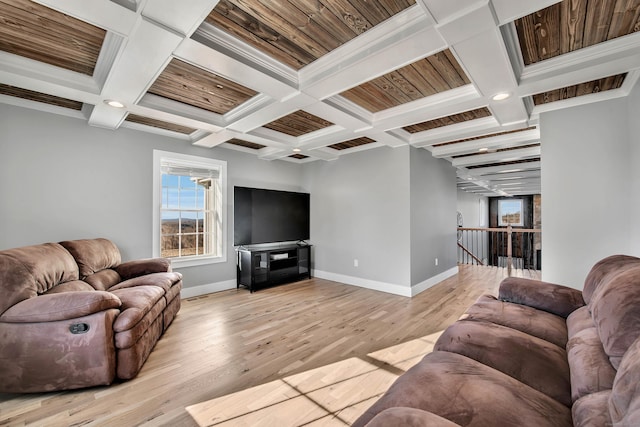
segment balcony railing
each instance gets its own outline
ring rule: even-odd
[[[467,264],[493,266],[507,268],[509,277],[512,273],[512,269],[535,270],[541,270],[541,229],[526,229],[509,226],[502,228],[458,228],[458,264]]]

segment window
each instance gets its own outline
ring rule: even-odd
[[[154,150],[154,206],[153,255],[172,259],[174,265],[183,267],[208,263],[226,261],[226,162],[212,159]]]
[[[510,224],[513,226],[524,226],[523,217],[523,199],[500,199],[498,202],[498,226],[506,226]]]

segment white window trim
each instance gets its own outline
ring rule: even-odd
[[[222,193],[222,248],[220,256],[203,255],[179,258],[171,258],[172,266],[176,268],[226,262],[227,260],[227,235],[228,217],[227,213],[228,209],[227,200],[227,161],[158,150],[153,150],[153,192],[152,251],[153,257],[160,257],[160,244],[161,238],[160,215],[162,200],[161,164],[163,160],[175,160],[186,163],[193,167],[214,168],[219,169],[220,173],[219,177]]]

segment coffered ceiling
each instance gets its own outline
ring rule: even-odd
[[[532,194],[540,191],[540,144],[539,113],[627,95],[638,79],[640,64],[640,0],[260,0],[93,0],[89,2],[61,0],[0,0],[0,102],[32,108],[85,120],[91,125],[115,130],[124,127],[172,136],[189,144],[240,150],[268,161],[281,160],[292,162],[335,161],[363,150],[411,145],[450,161],[458,171],[459,189],[490,195]],[[117,109],[105,103],[115,99],[125,106]],[[509,95],[505,100],[493,99],[500,92]]]

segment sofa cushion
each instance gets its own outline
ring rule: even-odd
[[[640,258],[626,255],[612,255],[601,260],[594,265],[586,277],[582,293],[585,302],[589,305],[597,290],[599,289],[602,284],[608,281],[608,276],[612,274],[616,274],[625,269],[640,264]]]
[[[606,352],[614,368],[618,368],[620,361],[629,347],[640,334],[640,265],[624,269],[616,274],[610,276],[607,282],[603,284],[591,301],[590,307],[595,325]]]
[[[141,321],[144,317],[164,295],[164,291],[162,288],[153,286],[138,286],[138,287],[115,290],[111,293],[117,296],[122,302],[121,312],[114,324],[114,332],[121,332],[133,328],[137,323]]]
[[[86,239],[60,242],[60,244],[68,250],[76,261],[79,268],[81,278],[91,275],[102,270],[117,267],[121,262],[121,255],[116,245],[108,239],[100,238],[94,239]]]
[[[434,347],[435,351],[449,351],[463,355],[502,372],[543,393],[567,406],[571,406],[570,383],[569,367],[565,350],[547,341],[507,327],[488,322],[458,321],[446,329],[438,339]]]
[[[383,396],[362,415],[352,426],[356,427],[363,426],[376,415],[386,409],[393,407],[411,407],[431,412],[462,426],[493,426],[522,425],[542,427],[547,426],[572,426],[570,409],[561,403],[507,375],[470,358],[456,353],[437,351],[429,354],[420,362],[397,379]]]
[[[129,329],[115,333],[115,344],[118,349],[124,349],[135,345],[147,331],[154,322],[160,317],[162,325],[164,321],[163,312],[166,307],[166,301],[161,297],[151,308],[142,318],[142,319]]]
[[[510,303],[498,300],[494,297],[489,295],[483,295],[470,307],[461,318],[465,320],[486,321],[505,326],[518,330],[545,340],[565,348],[567,341],[567,328],[565,319],[559,316],[524,305]]]
[[[75,280],[67,282],[58,285],[50,289],[42,295],[48,295],[58,293],[70,292],[85,291],[93,291],[95,290],[92,286],[85,282],[80,280]]]
[[[70,253],[57,243],[46,243],[42,244],[0,251],[0,314],[15,304],[19,302],[46,292],[58,284],[79,279],[78,267]]]
[[[586,395],[577,400],[572,407],[572,415],[575,427],[600,427],[612,425],[608,407],[608,400],[612,390],[607,390],[597,393]]]
[[[502,281],[499,288],[499,299],[505,301],[532,307],[558,315],[565,318],[575,310],[585,305],[581,291],[568,287],[546,282],[530,279],[515,277],[509,277]]]
[[[367,425],[367,427],[387,427],[392,426],[415,427],[454,427],[459,425],[432,413],[418,409],[402,407],[396,407],[387,409],[376,415]]]
[[[595,326],[588,306],[584,306],[576,310],[568,316],[566,320],[567,334],[569,339],[575,335],[582,330],[594,327]]]
[[[87,276],[83,279],[95,289],[98,290],[108,290],[121,281],[119,274],[113,269],[105,269],[95,273]]]
[[[640,425],[640,337],[630,347],[622,359],[613,386],[609,401],[609,411],[614,425],[627,426],[636,426]]]
[[[574,402],[584,396],[590,394],[611,389],[616,372],[613,368],[605,352],[595,327],[591,327],[583,330],[574,335],[569,341],[567,345],[567,355],[570,368],[572,399]]]
[[[174,272],[166,272],[162,273],[153,273],[123,281],[109,289],[113,291],[120,289],[130,288],[140,286],[156,286],[162,288],[166,293],[175,284],[181,280],[182,276],[180,273]]]

